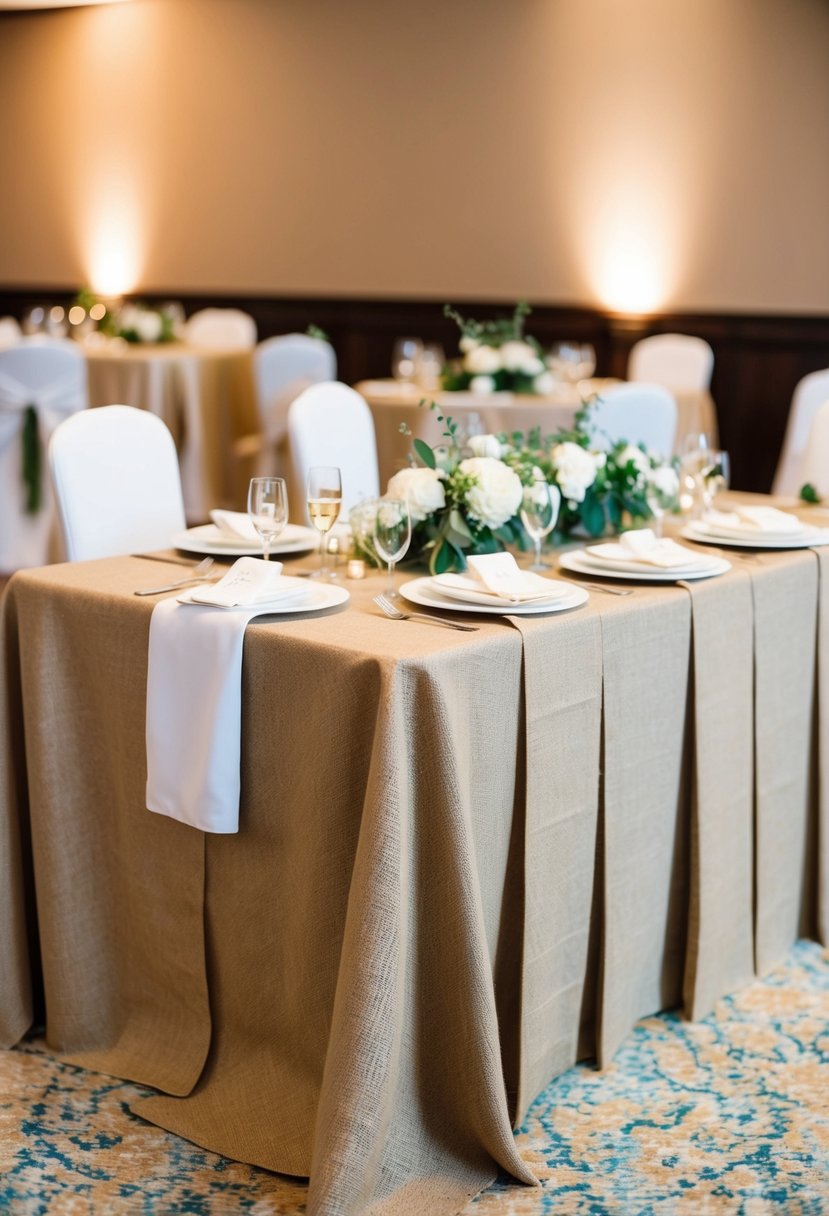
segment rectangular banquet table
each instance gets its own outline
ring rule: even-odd
[[[153,604],[131,592],[168,577],[172,567],[129,558],[47,567],[13,576],[2,602],[2,813],[0,817],[0,1042],[13,1045],[31,1025],[32,988],[43,974],[49,1044],[75,1063],[154,1086],[158,1094],[135,1105],[143,1117],[227,1156],[310,1179],[309,1213],[456,1213],[503,1168],[525,1184],[534,1182],[510,1131],[548,1080],[585,1055],[607,1063],[638,1017],[678,1004],[693,1018],[781,957],[800,934],[827,936],[827,691],[829,687],[829,552],[809,551],[758,554],[718,579],[685,586],[640,584],[628,599],[594,593],[584,608],[552,616],[477,617],[477,634],[385,620],[370,602],[382,576],[351,583],[352,603],[321,616],[266,618],[248,626],[244,652],[240,834],[210,836],[144,809],[147,634]],[[40,962],[32,948],[36,910]]]

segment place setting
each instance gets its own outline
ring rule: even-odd
[[[585,589],[556,579],[543,576],[532,570],[522,570],[510,552],[468,556],[466,572],[462,573],[446,573],[414,579],[403,583],[400,588],[400,595],[409,602],[421,606],[453,612],[482,613],[490,615],[539,615],[566,611],[583,605],[590,597]]]
[[[730,511],[710,509],[698,520],[691,521],[682,528],[682,536],[697,543],[748,549],[798,549],[829,544],[829,529],[806,524],[795,515],[769,506],[739,505]]]
[[[728,571],[732,566],[726,559],[698,553],[669,538],[659,537],[649,527],[621,533],[616,540],[591,545],[563,554],[559,558],[559,567],[571,573],[613,579],[642,582],[671,583],[715,577]]]

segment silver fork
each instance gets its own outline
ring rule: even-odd
[[[192,570],[185,578],[164,585],[146,589],[137,590],[133,593],[138,596],[146,596],[160,594],[164,592],[174,590],[209,580],[208,575],[214,564],[214,558],[207,557],[196,566]]]
[[[628,596],[634,594],[634,588],[618,588],[595,583],[585,583],[582,585],[589,589],[611,595],[622,596]]]
[[[389,619],[402,621],[412,619],[444,626],[463,631],[476,631],[479,627],[448,620],[444,618],[428,614],[412,612],[403,612],[388,600],[386,596],[381,594],[374,597],[373,601]]]

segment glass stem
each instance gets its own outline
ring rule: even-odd
[[[321,533],[320,550],[320,565],[319,570],[321,576],[327,573],[326,560],[327,534],[324,532]]]
[[[388,571],[386,591],[385,594],[389,597],[394,597],[394,575],[395,561],[390,560],[388,564]]]
[[[263,558],[265,561],[269,561],[269,556],[270,536],[266,534],[263,538]]]
[[[541,556],[542,538],[537,536],[533,538],[535,551],[534,564],[537,568],[541,566]]]

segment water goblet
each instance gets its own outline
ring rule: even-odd
[[[664,463],[650,470],[646,482],[646,502],[653,518],[653,532],[657,538],[661,538],[663,531],[663,519],[665,512],[676,508],[679,499],[680,479],[674,464]]]
[[[395,379],[402,384],[414,385],[418,377],[423,349],[423,342],[417,338],[401,338],[395,343],[392,356],[392,372]]]
[[[386,597],[393,600],[399,597],[394,586],[394,570],[396,562],[400,560],[408,550],[411,538],[411,521],[408,502],[388,497],[377,499],[377,507],[374,526],[374,544],[377,555],[389,565],[385,593]]]
[[[257,477],[250,480],[247,504],[248,515],[262,541],[264,560],[269,560],[270,546],[284,528],[288,520],[288,504],[286,483],[284,479],[276,477]]]
[[[558,518],[561,496],[558,486],[549,483],[541,476],[533,480],[531,484],[525,487],[520,510],[520,517],[524,527],[534,544],[534,559],[529,569],[535,571],[549,569],[551,565],[542,561],[541,556],[542,541],[554,528]]]
[[[728,451],[713,449],[708,451],[701,469],[701,482],[703,506],[706,513],[710,511],[713,507],[716,496],[729,488],[730,480],[730,460]]]
[[[336,577],[327,564],[328,534],[338,519],[342,503],[342,487],[341,470],[335,466],[312,466],[308,473],[306,498],[308,515],[312,524],[320,533],[320,567],[311,577],[326,579]]]

